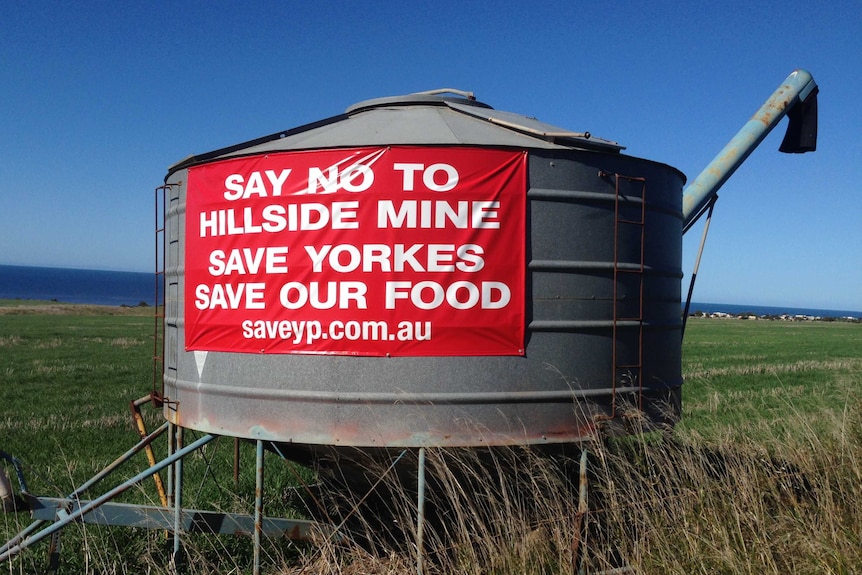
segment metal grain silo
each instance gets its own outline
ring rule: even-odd
[[[682,232],[714,207],[717,190],[786,114],[790,121],[780,151],[800,153],[816,150],[818,89],[809,72],[795,70],[681,195],[684,175],[669,166],[623,155],[618,144],[546,125],[528,117],[493,110],[469,97],[427,93],[363,102],[330,119],[188,159],[172,167],[156,196],[156,261],[165,289],[164,317],[157,307],[154,357],[163,386],[131,404],[142,440],[65,498],[40,498],[27,492],[19,461],[3,453],[16,470],[24,499],[16,497],[7,479],[0,500],[16,509],[20,500],[32,509],[35,521],[0,547],[0,563],[75,521],[174,530],[174,561],[181,557],[182,532],[254,533],[254,573],[260,571],[261,537],[266,533],[304,540],[326,526],[285,517],[263,521],[264,448],[290,458],[339,464],[339,473],[322,475],[323,485],[364,491],[332,536],[362,507],[389,495],[364,462],[388,456],[386,473],[401,461],[398,479],[416,483],[416,569],[422,573],[426,483],[425,446],[559,446],[581,440],[601,426],[616,429],[636,418],[635,431],[678,418],[681,377],[680,261]],[[182,509],[183,459],[219,435],[256,439],[254,516]],[[160,491],[163,506],[110,503],[133,485],[171,466],[173,482]],[[141,450],[147,450],[151,466],[90,501],[79,497]],[[138,408],[149,401],[162,406],[168,422],[148,434]],[[166,459],[156,461],[150,444],[170,427],[175,424]],[[586,494],[586,449],[581,452],[580,497]],[[415,476],[401,457],[418,446]],[[183,427],[206,432],[188,445],[183,440]],[[501,450],[476,450],[481,457]]]
[[[469,97],[447,91],[365,101],[329,119],[184,160],[171,168],[166,178],[166,318],[164,388],[166,418],[177,425],[206,432],[308,446],[395,447],[573,443],[637,407],[654,423],[677,418],[682,378],[680,296],[683,174],[668,165],[623,155],[619,144],[550,126],[521,115],[498,111]]]

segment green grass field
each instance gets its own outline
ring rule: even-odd
[[[862,573],[862,341],[862,323],[691,319],[683,349],[684,395],[683,422],[669,435],[590,446],[595,497],[588,518],[594,547],[581,558],[588,571],[631,565],[639,572],[819,572]],[[31,493],[64,496],[137,442],[128,403],[148,393],[152,386],[153,309],[80,306],[0,300],[0,449],[23,461]],[[481,496],[488,502],[503,496],[502,503],[468,511],[477,517],[492,509],[496,519],[462,521],[469,534],[428,535],[456,550],[435,557],[427,572],[570,573],[574,513],[569,484],[543,471],[541,477],[529,476],[527,488],[505,486]],[[64,531],[66,573],[136,573],[165,570],[166,542],[161,533],[75,526]],[[232,482],[232,442],[224,437],[190,471],[188,505],[250,512],[254,489],[252,449],[244,449],[238,486]],[[267,573],[386,573],[413,568],[410,557],[384,554],[378,558],[328,545],[305,547],[277,541],[266,546]],[[250,573],[249,541],[226,538],[191,538],[199,560],[192,573]],[[284,466],[269,465],[266,507],[272,512],[302,513],[286,495],[298,476]],[[781,491],[782,464],[797,469],[817,501],[808,505],[803,494],[785,501]],[[9,573],[36,573],[45,562],[41,543],[9,564]],[[29,521],[25,514],[5,514],[0,533],[3,542]],[[157,497],[151,482],[129,495],[132,501],[152,501]],[[162,421],[159,411],[144,407],[147,424],[152,428]],[[142,455],[119,475],[127,476],[147,466]],[[492,551],[475,552],[478,531]],[[409,493],[403,507],[415,506],[415,493]],[[498,518],[501,508],[513,509],[513,516]],[[545,493],[541,503],[525,493]],[[408,517],[404,539],[411,540]],[[611,539],[619,549],[607,550]]]
[[[801,419],[823,431],[830,414],[840,414],[860,401],[862,388],[862,324],[845,322],[815,322],[755,321],[728,319],[690,319],[683,348],[684,396],[684,420],[681,428],[709,436],[717,433],[741,436],[756,436],[761,433],[772,436],[794,430]]]
[[[26,314],[4,314],[0,308],[0,425],[1,449],[32,462],[34,468],[45,465],[52,455],[66,458],[84,471],[104,465],[123,451],[116,451],[124,439],[129,440],[129,402],[147,393],[151,384],[153,346],[152,342],[153,318],[128,312],[117,315],[71,315],[67,313],[40,313],[38,309]],[[45,311],[60,312],[54,306],[44,306]]]
[[[135,440],[130,424],[129,402],[149,392],[152,380],[153,324],[152,311],[118,308],[84,308],[78,313],[75,307],[45,304],[25,307],[5,305],[0,309],[0,449],[27,461],[38,477],[52,467],[71,468],[73,480],[86,479],[85,475],[101,468],[127,449]],[[62,476],[51,479],[57,482],[64,480]]]

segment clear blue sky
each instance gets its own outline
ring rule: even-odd
[[[794,68],[808,68],[821,88],[819,151],[799,156],[777,153],[785,124],[776,129],[722,189],[698,280],[695,301],[862,310],[862,1],[700,2],[435,2],[10,2],[3,5],[0,35],[0,263],[149,272],[153,265],[153,189],[161,183],[168,166],[186,157],[334,115],[360,100],[443,87],[467,89],[497,109],[525,114],[571,130],[588,132],[627,145],[627,154],[671,164],[693,179]],[[684,236],[684,271],[690,272],[701,233],[700,225]]]

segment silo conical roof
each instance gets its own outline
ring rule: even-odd
[[[470,97],[443,95],[434,91],[362,101],[351,106],[342,114],[309,124],[203,154],[190,157],[171,167],[169,173],[195,163],[270,152],[371,146],[412,145],[486,146],[543,149],[583,149],[616,153],[625,148],[615,142],[594,137],[588,132],[576,132],[548,124],[524,115],[497,110]]]

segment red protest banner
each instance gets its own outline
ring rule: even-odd
[[[189,169],[186,200],[185,293],[185,349],[253,353],[299,353],[396,356],[479,355],[519,355],[524,353],[526,152],[458,147],[437,148],[403,146],[272,153],[203,164]]]

